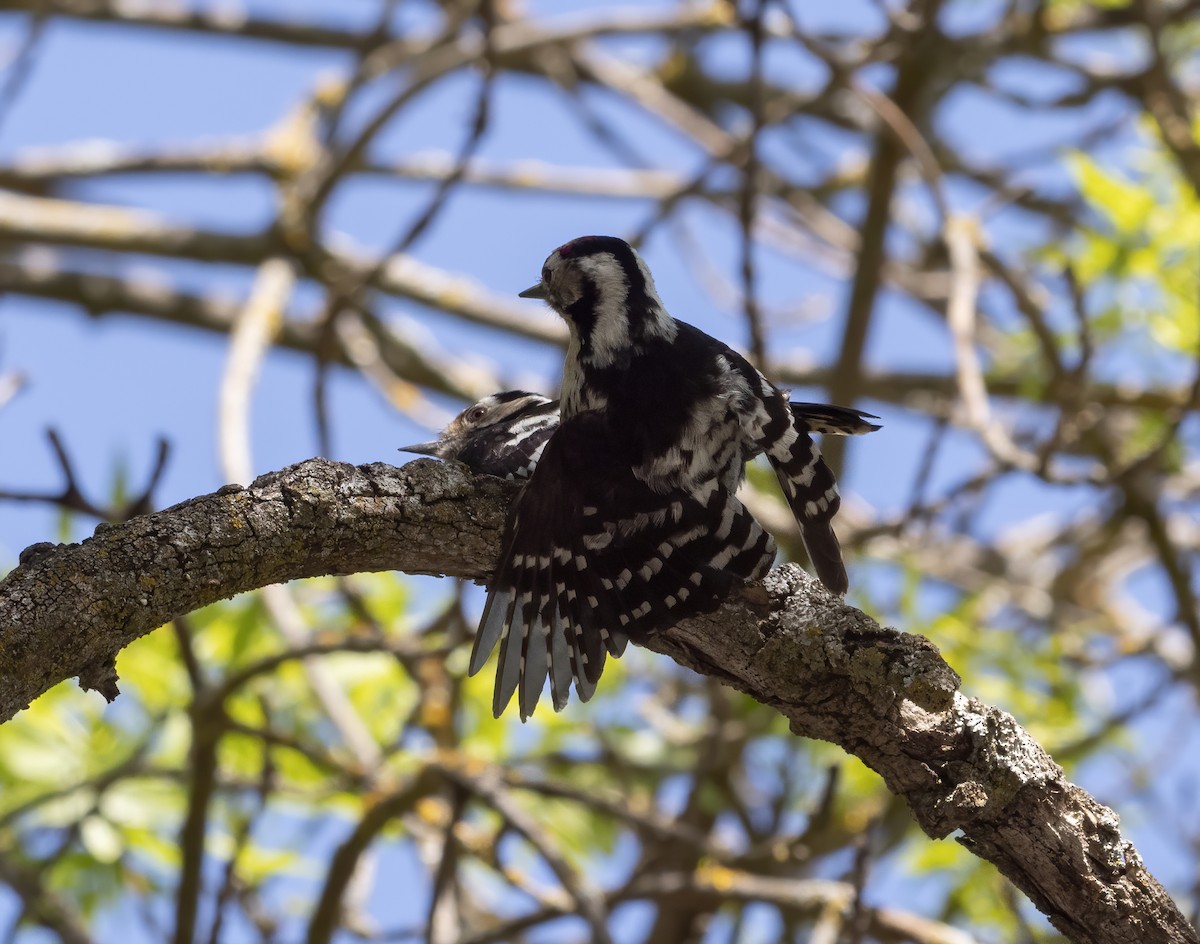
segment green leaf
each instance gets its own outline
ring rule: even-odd
[[[125,847],[120,834],[107,820],[97,815],[89,815],[80,823],[80,838],[84,847],[98,863],[114,863],[122,854]]]

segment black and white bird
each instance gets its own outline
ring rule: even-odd
[[[498,392],[483,398],[460,413],[431,441],[399,447],[399,451],[459,461],[478,474],[486,474],[510,480],[524,480],[530,476],[547,441],[560,424],[559,402],[537,393],[515,390]],[[822,404],[788,401],[796,422],[809,432],[830,435],[860,435],[880,428],[864,419],[869,415],[856,410]]]
[[[689,616],[712,610],[740,584],[763,576],[775,557],[775,543],[735,496],[746,462],[764,452],[775,469],[819,579],[833,592],[843,594],[849,585],[831,520],[841,504],[834,478],[809,435],[810,431],[870,431],[869,413],[806,403],[811,422],[794,412],[784,394],[730,347],[666,313],[645,263],[627,243],[615,237],[586,236],[559,247],[546,260],[539,282],[520,296],[545,300],[567,323],[570,335],[563,377],[559,427],[547,441],[529,482],[511,506],[498,562],[470,661],[470,673],[478,673],[497,644],[501,647],[492,709],[497,718],[517,691],[522,721],[533,712],[548,674],[555,710],[566,705],[571,682],[584,702],[593,694],[607,655],[620,656],[628,643]]]
[[[459,414],[441,432],[436,440],[400,447],[400,451],[461,461],[475,472],[510,479],[527,479],[536,465],[546,443],[559,424],[558,402],[536,393],[516,390],[501,392],[485,397]]]

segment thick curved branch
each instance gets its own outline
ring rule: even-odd
[[[832,741],[863,760],[908,802],[923,830],[937,839],[958,831],[960,842],[998,867],[1073,941],[1106,944],[1200,941],[1119,830],[1117,815],[1064,778],[1062,770],[1011,716],[959,693],[959,679],[927,639],[889,629],[829,595],[795,566],[785,566],[771,573],[760,590],[654,637],[651,647],[747,693],[784,714],[797,734]],[[107,667],[122,647],[170,619],[246,590],[300,577],[384,570],[483,578],[492,565],[512,485],[493,478],[474,478],[462,467],[423,459],[398,469],[382,464],[356,467],[316,459],[261,477],[247,488],[232,486],[124,524],[99,527],[95,536],[75,546],[34,545],[22,557],[22,564],[0,582],[0,718],[7,719],[61,679]]]
[[[34,545],[22,554],[22,564],[0,581],[0,720],[7,720],[58,681],[110,664],[123,646],[175,617],[244,591],[303,577],[387,570],[481,578],[491,571],[511,487],[499,479],[481,478],[478,484],[465,468],[422,460],[399,469],[383,464],[358,467],[316,459],[259,478],[248,487],[232,486],[117,526],[101,524],[93,537],[73,546]]]

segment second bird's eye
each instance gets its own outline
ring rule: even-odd
[[[480,407],[476,407],[469,412],[468,419],[475,421],[482,419],[486,414],[486,408]]]

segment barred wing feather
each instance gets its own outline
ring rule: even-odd
[[[480,672],[496,645],[500,649],[493,703],[497,718],[516,693],[522,721],[533,713],[548,675],[555,710],[565,706],[571,682],[584,702],[592,696],[608,656],[619,657],[630,641],[688,616],[714,609],[739,581],[761,576],[774,558],[774,542],[735,497],[716,483],[697,493],[652,490],[632,474],[632,461],[621,455],[601,413],[583,413],[566,421],[549,441],[533,476],[510,510],[500,557],[471,657],[470,673]]]

